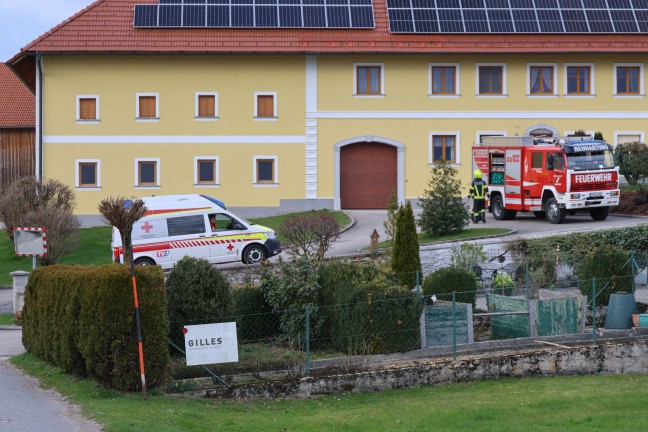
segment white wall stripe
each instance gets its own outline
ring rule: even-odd
[[[614,112],[589,111],[585,112],[568,111],[564,112],[541,112],[519,111],[462,111],[438,112],[416,111],[321,111],[306,113],[310,118],[325,119],[648,119],[648,111]]]
[[[243,135],[221,136],[172,136],[160,135],[148,136],[144,135],[140,136],[111,135],[105,136],[67,136],[49,135],[44,137],[44,143],[49,144],[305,144],[306,140],[306,136],[302,135],[288,136],[247,136]]]

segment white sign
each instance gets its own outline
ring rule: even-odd
[[[47,256],[47,248],[46,237],[44,228],[13,228],[15,251],[16,255],[23,256]]]
[[[236,327],[236,322],[224,323],[198,325],[189,325],[184,327],[186,362],[187,366],[221,363],[238,362],[238,347]]]

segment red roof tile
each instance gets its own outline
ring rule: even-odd
[[[0,128],[13,127],[35,127],[35,96],[27,87],[5,63],[0,63]]]
[[[133,27],[134,4],[157,3],[157,0],[98,0],[23,48],[10,62],[14,64],[27,54],[36,52],[77,53],[414,53],[422,54],[465,53],[648,53],[648,35],[644,34],[516,34],[391,34],[388,28],[385,0],[374,0],[376,28],[366,30],[282,29],[145,29]]]

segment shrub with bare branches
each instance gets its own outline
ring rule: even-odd
[[[286,219],[279,228],[279,232],[285,239],[290,249],[290,253],[296,257],[305,256],[315,263],[320,263],[331,246],[340,237],[340,229],[339,225],[331,213],[324,211],[319,211],[301,215],[293,216]]]
[[[146,214],[147,209],[144,203],[141,199],[133,199],[129,200],[121,196],[109,197],[101,201],[98,207],[99,212],[107,223],[115,227],[120,231],[122,243],[124,250],[124,264],[129,265],[130,261],[132,244],[132,229],[134,224]],[[129,203],[128,207],[124,205],[128,201]]]
[[[78,231],[80,224],[76,217],[72,213],[76,203],[74,192],[67,186],[61,182],[53,179],[41,180],[32,175],[18,179],[10,184],[0,198],[0,215],[5,225],[5,230],[13,242],[13,227],[41,227],[46,229],[48,255],[37,259],[43,266],[60,262],[63,256],[74,249],[78,242]]]

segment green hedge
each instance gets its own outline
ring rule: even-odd
[[[26,288],[23,312],[23,342],[27,350],[70,373],[83,377],[93,378],[107,387],[125,391],[140,390],[141,386],[138,352],[138,342],[130,270],[122,265],[113,264],[93,267],[60,265],[44,267],[36,270],[31,274]],[[160,268],[155,266],[142,267],[137,266],[137,282],[144,350],[146,381],[148,387],[159,387],[165,384],[169,364],[168,343],[167,300],[163,274]]]

